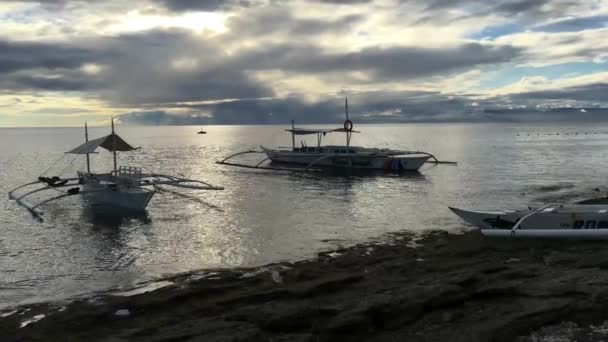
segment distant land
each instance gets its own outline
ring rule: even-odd
[[[444,113],[417,115],[369,115],[351,114],[351,118],[357,123],[445,123],[502,122],[563,122],[608,121],[608,108],[572,108],[562,107],[539,110],[532,110],[524,108],[505,109],[501,108],[491,108],[468,112]],[[168,125],[227,125],[286,124],[292,119],[299,124],[332,124],[341,123],[344,119],[344,114],[326,111],[306,112],[299,108],[294,111],[287,110],[280,115],[274,116],[270,111],[266,113],[245,110],[240,114],[212,116],[182,115],[172,114],[162,111],[147,111],[127,113],[117,116],[122,124],[129,125],[149,125],[153,126]]]

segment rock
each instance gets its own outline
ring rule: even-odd
[[[371,323],[368,317],[364,316],[359,313],[352,313],[348,312],[343,314],[339,315],[330,321],[327,327],[328,333],[346,333],[356,335],[361,332],[368,332],[371,328]]]
[[[608,256],[603,243],[585,243],[577,241],[508,241],[484,238],[477,230],[457,236],[442,232],[423,235],[415,249],[408,245],[411,239],[394,240],[392,244],[376,245],[372,254],[367,255],[368,245],[341,249],[338,256],[295,262],[288,268],[272,265],[234,270],[214,270],[218,279],[183,277],[172,278],[177,286],[131,297],[96,296],[94,300],[82,300],[71,303],[61,312],[53,305],[37,304],[12,309],[29,316],[46,314],[47,318],[19,330],[19,324],[26,317],[17,313],[0,318],[0,341],[83,340],[98,340],[100,335],[107,341],[188,340],[221,341],[231,340],[296,341],[362,340],[368,341],[510,341],[563,321],[577,322],[582,329],[586,324],[603,322],[608,311],[608,273],[603,270],[608,264]],[[132,315],[132,319],[110,319]],[[242,276],[254,272],[250,278]]]
[[[130,311],[127,309],[121,309],[117,310],[114,314],[117,316],[128,316],[130,315]]]
[[[272,280],[276,283],[279,284],[283,283],[282,277],[281,276],[279,272],[275,270],[276,271],[272,271],[271,276]]]

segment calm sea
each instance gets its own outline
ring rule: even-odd
[[[125,140],[143,149],[119,155],[119,165],[142,166],[146,170],[197,178],[227,188],[220,192],[184,190],[179,193],[165,192],[156,194],[144,216],[114,219],[93,218],[83,207],[77,195],[45,205],[46,220],[40,223],[6,197],[0,203],[0,308],[22,303],[66,298],[108,289],[124,287],[172,273],[208,268],[259,265],[272,262],[313,257],[318,251],[380,238],[390,232],[441,229],[455,232],[470,228],[448,211],[447,205],[473,208],[520,207],[530,204],[572,200],[605,193],[605,180],[608,173],[608,129],[589,124],[514,125],[510,124],[416,124],[412,125],[357,125],[362,132],[353,137],[353,145],[423,150],[435,154],[439,159],[457,161],[459,165],[425,165],[418,174],[344,177],[241,169],[215,164],[216,160],[231,153],[260,146],[289,146],[292,140],[282,126],[208,126],[206,135],[197,135],[198,127],[118,127],[118,132]],[[47,169],[46,175],[70,176],[85,165],[83,158],[62,153],[83,142],[84,130],[77,128],[0,128],[1,193],[5,194],[14,187],[34,179]],[[111,166],[111,155],[103,151],[92,157],[93,168],[102,172]],[[110,133],[108,127],[89,129],[92,138]],[[326,136],[327,143],[343,143],[343,134]]]

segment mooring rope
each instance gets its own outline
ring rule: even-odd
[[[62,155],[61,157],[56,160],[46,169],[41,173],[38,175],[41,176],[45,174],[56,164],[66,156]]]

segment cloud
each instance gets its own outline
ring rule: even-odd
[[[29,90],[76,91],[97,90],[97,95],[113,103],[132,105],[155,103],[234,98],[248,98],[268,96],[273,94],[269,88],[255,81],[242,69],[228,68],[222,61],[226,57],[221,47],[201,41],[192,33],[182,30],[165,30],[123,35],[116,37],[81,40],[69,46],[33,43],[22,44],[0,43],[8,51],[0,56],[0,71],[11,74],[0,80],[1,89],[18,91]],[[89,62],[102,63],[102,67],[86,68]]]
[[[585,4],[579,1],[567,0],[430,0],[425,2],[427,11],[431,11],[451,9],[461,9],[463,13],[472,14],[477,16],[486,15],[502,15],[508,17],[524,15],[526,16],[540,18],[549,18],[557,16],[562,16],[567,13],[585,8],[592,8],[592,4]],[[413,2],[410,0],[402,0],[407,3]]]
[[[568,18],[536,26],[533,31],[550,32],[567,32],[587,30],[592,29],[603,28],[608,26],[608,15],[596,15],[592,16]]]
[[[314,101],[308,101],[295,97],[264,99],[238,100],[210,104],[176,105],[167,110],[130,113],[120,116],[122,122],[133,124],[155,125],[160,124],[182,124],[187,125],[210,124],[228,125],[233,124],[288,124],[292,120],[299,124],[309,124],[322,123],[340,126],[344,119],[344,97],[327,96]],[[435,92],[368,92],[352,94],[349,98],[350,117],[355,123],[392,122],[423,122],[440,121],[449,122],[472,121],[482,121],[484,117],[483,109],[470,106],[471,101],[464,97],[454,97]]]
[[[22,100],[18,98],[12,98],[7,101],[4,101],[0,102],[0,107],[11,107],[18,104],[22,102]]]
[[[44,107],[38,109],[26,112],[23,114],[40,114],[63,115],[80,115],[95,112],[89,109],[81,108],[72,108],[50,107]]]
[[[27,91],[31,90],[42,91],[84,91],[99,88],[94,82],[90,82],[84,79],[73,79],[62,77],[40,77],[28,75],[11,75],[0,80],[0,86],[4,89],[10,89],[16,91]]]
[[[406,47],[370,48],[355,52],[340,53],[336,52],[326,52],[316,46],[279,45],[245,51],[232,62],[233,65],[249,69],[262,70],[280,69],[284,71],[290,71],[304,73],[321,73],[350,72],[357,71],[368,72],[377,80],[381,80],[408,77],[417,77],[447,72],[459,69],[487,64],[494,64],[507,62],[514,58],[520,53],[519,49],[508,46],[494,45],[484,45],[476,43],[468,43],[460,45],[441,48]]]
[[[210,11],[208,12],[230,9],[236,7],[248,7],[252,5],[252,0],[158,0],[163,6],[172,11]]]
[[[366,3],[370,3],[374,1],[372,0],[314,0],[321,3],[333,4],[340,5],[348,5]]]
[[[513,100],[524,100],[528,101],[533,100],[557,100],[561,103],[571,100],[587,103],[604,103],[608,104],[606,100],[606,95],[608,92],[608,82],[606,83],[597,83],[563,88],[559,89],[532,91],[510,95],[509,97]]]
[[[232,37],[227,38],[243,39],[246,37],[253,37],[257,39],[263,38],[268,35],[285,38],[295,35],[302,36],[313,36],[321,33],[340,34],[352,29],[353,25],[364,19],[364,15],[354,14],[342,16],[337,16],[330,18],[307,18],[297,17],[291,9],[283,7],[276,7],[269,6],[259,8],[228,18],[225,24],[229,31],[233,33]]]
[[[18,42],[4,40],[0,42],[0,73],[8,73],[20,70],[27,69],[43,68],[47,69],[70,68],[76,68],[88,62],[97,62],[108,59],[113,56],[109,54],[60,42],[56,43]]]
[[[494,110],[542,113],[558,108],[599,108],[607,104],[601,96],[608,81],[599,70],[608,58],[607,28],[608,8],[605,3],[564,0],[376,0],[226,0],[149,0],[88,2],[79,0],[23,1],[19,5],[0,6],[2,32],[6,38],[0,40],[0,103],[9,105],[2,112],[44,114],[44,107],[30,103],[10,101],[31,94],[57,99],[73,98],[53,107],[63,114],[95,103],[92,114],[126,113],[125,122],[204,123],[287,123],[291,117],[302,123],[338,123],[342,121],[341,94],[351,95],[353,114],[359,122],[465,121],[502,120]],[[571,74],[590,76],[575,79]]]
[[[329,52],[315,45],[263,45],[240,50],[235,54],[228,54],[219,41],[201,38],[190,31],[174,29],[149,31],[104,38],[78,40],[68,45],[0,43],[10,48],[4,57],[4,70],[14,72],[0,82],[4,89],[26,90],[82,91],[95,90],[98,96],[118,105],[144,105],[194,101],[271,97],[275,95],[274,86],[254,77],[254,73],[277,70],[287,73],[316,75],[359,72],[366,73],[371,78],[366,82],[381,82],[446,73],[475,66],[505,63],[516,57],[520,51],[507,45],[469,43],[441,48],[400,47],[370,48],[352,52]]]
[[[138,34],[125,35],[106,41],[107,48],[119,52],[122,56],[119,60],[113,61],[104,77],[109,87],[100,94],[111,101],[123,104],[141,104],[239,98],[245,98],[271,96],[272,92],[268,87],[255,81],[241,68],[231,68],[224,62],[229,58],[221,47],[208,41],[200,40],[195,35],[183,30],[172,30],[170,31],[151,31]]]
[[[608,28],[601,29],[593,29],[576,32],[561,32],[557,33],[543,32],[528,32],[499,37],[494,42],[500,44],[506,45],[521,49],[525,52],[519,62],[523,65],[541,66],[577,62],[588,62],[603,58],[608,50],[608,40],[603,39],[608,33]]]

